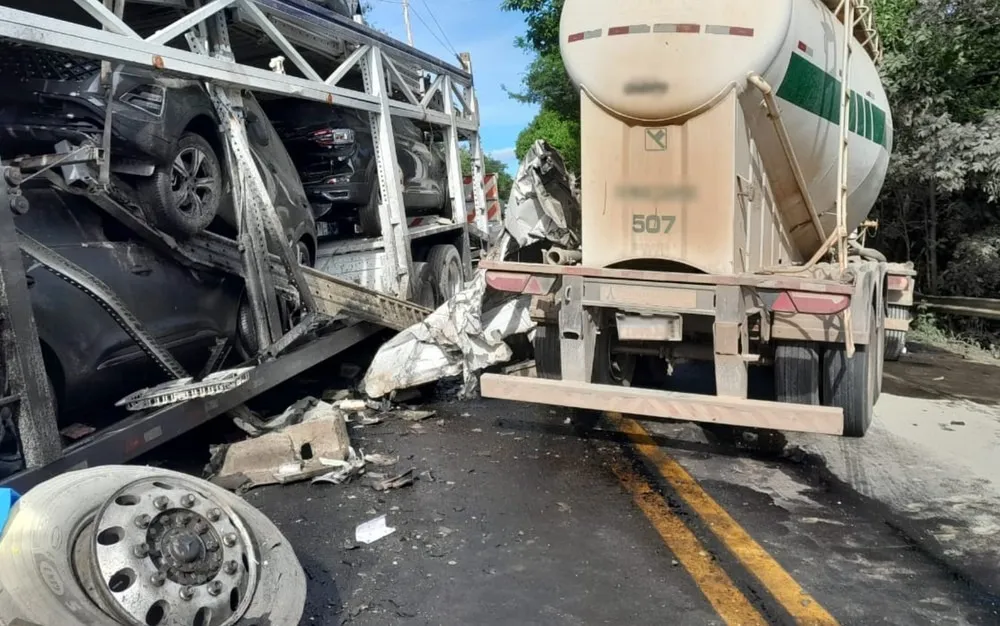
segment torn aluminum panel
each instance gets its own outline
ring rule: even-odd
[[[498,304],[491,306],[493,298],[486,298],[485,272],[480,270],[462,290],[436,310],[422,322],[412,326],[381,346],[362,381],[362,389],[370,398],[380,398],[395,390],[418,386],[452,376],[462,375],[464,379],[462,394],[469,395],[477,383],[476,372],[494,364],[508,361],[513,353],[503,339],[531,330],[535,325],[529,314],[531,295],[512,298],[506,293]]]
[[[581,219],[581,209],[579,201],[574,192],[574,182],[559,153],[541,138],[533,144],[519,166],[505,212],[504,227],[516,243],[522,248],[537,242],[548,241],[567,249],[577,249],[580,245]]]

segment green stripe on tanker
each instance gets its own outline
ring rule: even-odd
[[[839,79],[829,74],[801,55],[793,53],[783,80],[776,93],[778,97],[815,115],[834,124],[839,124],[840,118],[839,99],[841,84]],[[852,103],[849,124],[850,131],[887,148],[886,123],[886,113],[875,104],[852,91]]]

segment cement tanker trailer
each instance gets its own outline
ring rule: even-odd
[[[570,265],[483,262],[491,288],[532,296],[538,328],[534,339],[536,377],[483,375],[483,396],[736,426],[863,436],[871,422],[881,386],[886,316],[887,269],[884,257],[847,236],[865,220],[882,186],[892,146],[892,119],[876,67],[881,51],[868,0],[801,0],[668,2],[655,0],[565,0],[559,34],[564,64],[581,95],[582,262]],[[669,379],[641,388],[636,371],[670,371],[678,360],[714,362],[714,395],[668,391]],[[750,399],[749,371],[757,367],[773,370],[775,401]]]

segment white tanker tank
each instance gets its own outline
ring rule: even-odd
[[[584,238],[584,265],[610,266],[634,259],[669,259],[704,272],[748,271],[772,262],[799,261],[812,255],[823,241],[816,236],[797,237],[788,233],[807,228],[782,188],[794,183],[794,169],[762,104],[762,95],[747,80],[756,73],[773,89],[798,167],[826,234],[835,229],[842,53],[845,28],[827,5],[817,0],[769,0],[751,3],[744,0],[565,0],[560,27],[561,53],[570,78],[582,89]],[[873,206],[885,178],[892,142],[892,122],[887,99],[872,58],[877,47],[851,36],[852,57],[848,83],[853,94],[849,141],[847,232],[860,226]],[[728,179],[751,178],[753,155],[759,155],[767,180],[761,195],[772,195],[776,253],[763,253],[766,232],[751,236],[750,213],[736,220],[730,237],[713,208],[731,196],[722,180],[692,169],[728,170]],[[665,179],[696,189],[697,196],[649,190]],[[741,157],[739,147],[728,152],[713,148],[744,132],[750,157]],[[649,224],[687,238],[668,244],[639,222],[657,215]],[[743,110],[742,121],[713,112],[729,99]],[[715,115],[712,129],[678,128]],[[752,263],[746,260],[759,247],[762,253]],[[747,192],[736,179],[735,196]],[[666,156],[683,149],[685,155]],[[610,231],[624,231],[617,239]]]

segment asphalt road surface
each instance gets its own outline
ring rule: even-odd
[[[864,440],[790,436],[779,449],[760,452],[685,423],[647,422],[616,414],[593,414],[484,399],[463,402],[442,400],[424,406],[438,414],[417,424],[391,416],[380,424],[351,428],[352,443],[366,452],[399,456],[397,465],[381,470],[391,474],[413,468],[418,478],[412,486],[377,493],[363,477],[343,485],[306,483],[254,489],[244,497],[271,517],[292,542],[309,579],[308,600],[302,624],[743,624],[999,624],[1000,608],[994,528],[1000,529],[995,456],[1000,420],[981,381],[996,380],[997,368],[918,351],[889,366],[876,426]],[[355,526],[383,514],[393,533],[367,546],[355,541]]]

